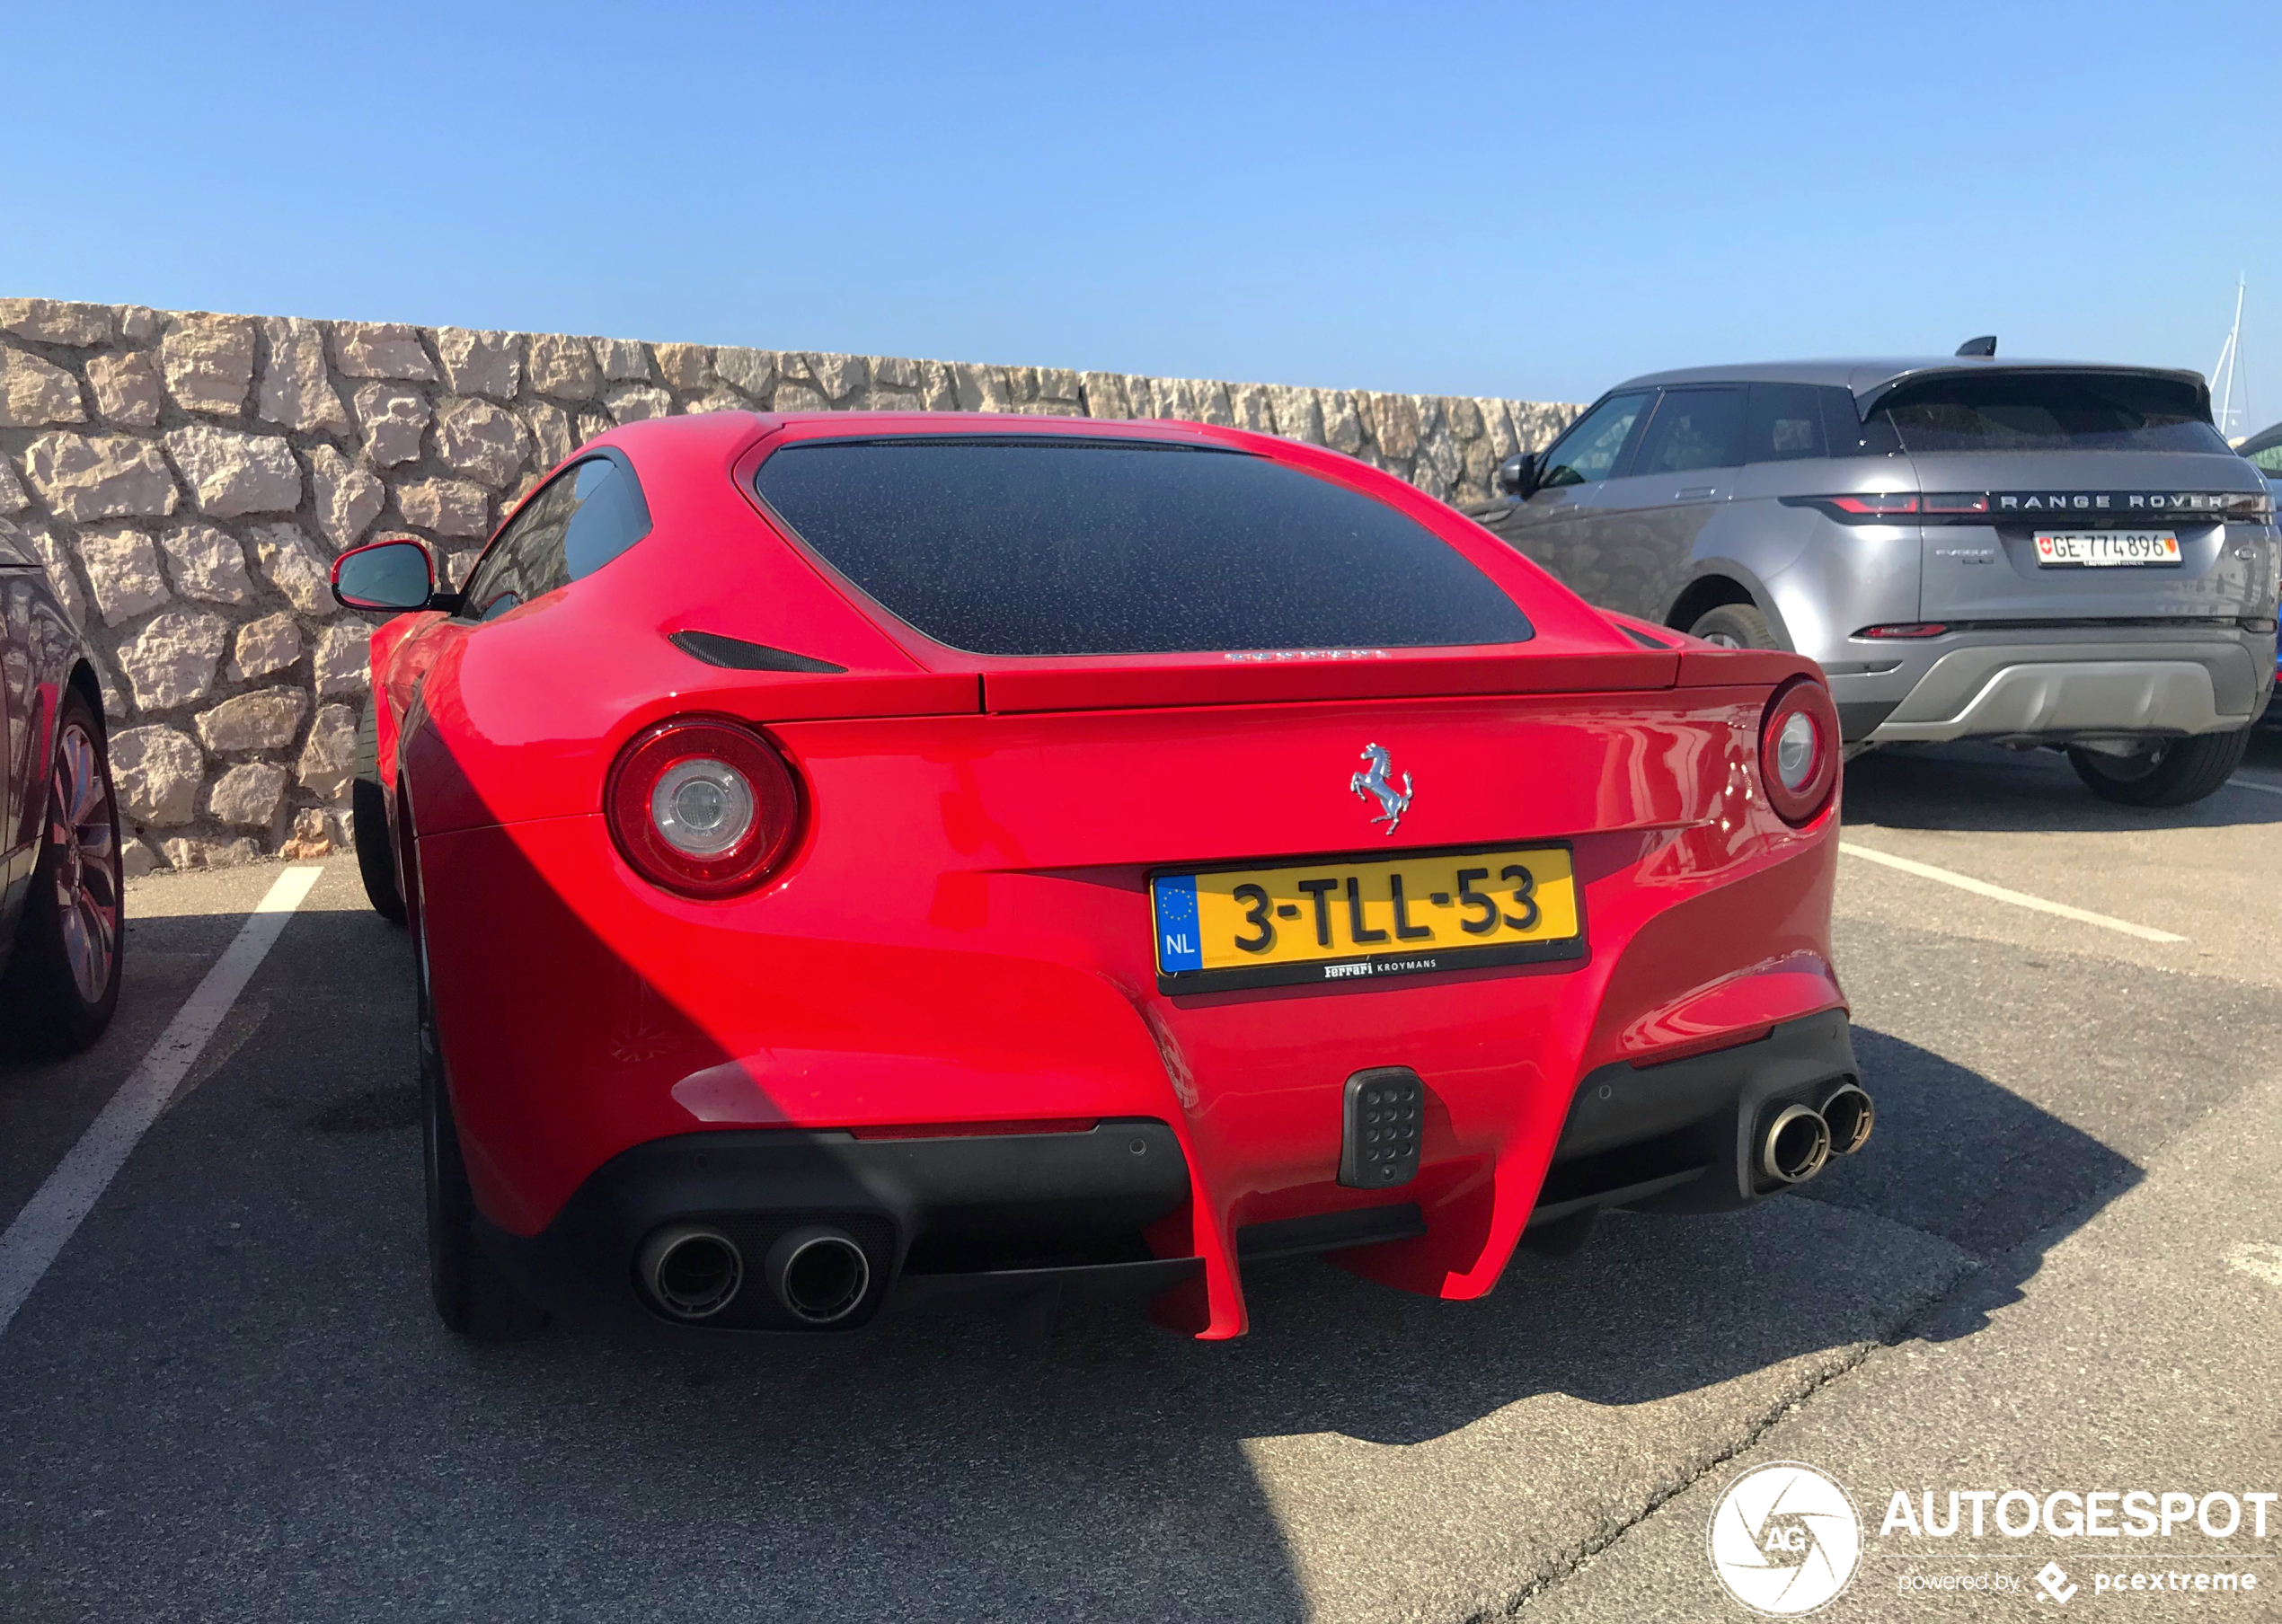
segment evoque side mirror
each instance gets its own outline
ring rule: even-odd
[[[344,606],[354,610],[395,613],[429,609],[450,610],[458,606],[458,596],[436,591],[432,561],[425,545],[408,538],[376,541],[349,550],[334,560],[330,573],[332,596]]]
[[[1496,471],[1495,484],[1500,493],[1517,499],[1525,499],[1539,486],[1539,455],[1534,452],[1518,454],[1505,460]]]

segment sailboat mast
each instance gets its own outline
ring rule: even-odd
[[[2247,276],[2238,274],[2237,300],[2232,325],[2212,374],[2215,425],[2225,438],[2238,438],[2241,415],[2233,406],[2240,373],[2240,333]],[[2245,405],[2247,409],[2247,393],[2244,389]]]

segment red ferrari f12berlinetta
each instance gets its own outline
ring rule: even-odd
[[[1021,1305],[1124,1295],[1205,1338],[1243,1333],[1248,1264],[1308,1251],[1401,1289],[1461,1300],[1490,1292],[1516,1247],[1573,1248],[1605,1209],[1729,1210],[1799,1184],[1871,1133],[1829,942],[1840,742],[1829,693],[1812,663],[1784,652],[1720,649],[1591,607],[1446,505],[1338,453],[1217,427],[938,414],[717,414],[631,424],[585,446],[517,506],[457,591],[439,590],[420,543],[381,540],[338,560],[334,591],[352,608],[402,612],[377,633],[356,842],[376,906],[407,922],[417,950],[430,1255],[437,1307],[456,1330],[503,1336],[552,1313],[787,1335],[853,1330],[889,1310],[962,1296]]]

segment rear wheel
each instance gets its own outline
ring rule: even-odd
[[[418,1012],[418,1037],[427,1239],[432,1300],[447,1329],[474,1341],[517,1341],[544,1329],[549,1316],[517,1291],[482,1249],[474,1231],[476,1211],[451,1107],[428,989],[424,940],[415,932]]]
[[[407,918],[386,812],[386,795],[378,775],[376,710],[380,701],[376,694],[368,703],[358,729],[354,778],[351,783],[353,834],[360,877],[373,910],[394,923],[403,924]]]
[[[1765,615],[1752,604],[1720,605],[1699,617],[1688,630],[1692,635],[1718,646],[1742,649],[1773,649],[1781,647]]]
[[[0,978],[0,1020],[21,1050],[59,1056],[86,1047],[107,1028],[118,1001],[123,950],[120,828],[102,723],[84,696],[66,688],[57,719],[56,751],[47,778],[38,855],[5,975]]]
[[[2142,807],[2179,807],[2203,799],[2219,789],[2240,765],[2249,742],[2249,728],[2154,742],[2139,755],[2120,757],[2071,746],[2066,754],[2080,779],[2095,793],[2110,801]]]

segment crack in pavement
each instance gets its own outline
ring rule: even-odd
[[[2052,1249],[2089,1224],[2102,1210],[2152,1175],[2154,1164],[2206,1118],[2181,1124],[2153,1145],[2137,1167],[2143,1179],[2113,1181],[2014,1244],[1986,1254],[1959,1247],[1968,1260],[1932,1293],[1911,1308],[1886,1337],[1851,1345],[1845,1355],[1782,1398],[1729,1446],[1700,1459],[1672,1482],[1651,1495],[1633,1515],[1616,1522],[1605,1531],[1568,1549],[1512,1595],[1501,1616],[1512,1618],[1652,1518],[1664,1506],[1724,1464],[1748,1451],[1813,1395],[1866,1364],[1878,1352],[1897,1347],[1916,1337],[1970,1295],[1971,1288],[1986,1280],[2015,1272],[2024,1281]],[[1894,1219],[1897,1226],[1957,1247],[1955,1239]],[[2032,1149],[2024,1143],[2009,1152],[1999,1165],[1999,1176],[2026,1154]],[[1463,1624],[1483,1624],[1499,1615],[1485,1610],[1468,1615]],[[2217,1108],[2254,1091],[2258,1084],[2250,1083]]]
[[[1672,1479],[1651,1494],[1633,1514],[1617,1521],[1604,1531],[1567,1549],[1512,1595],[1499,1612],[1482,1609],[1466,1616],[1462,1624],[1485,1624],[1493,1618],[1518,1616],[1532,1602],[1573,1575],[1697,1482],[1749,1449],[1808,1399],[1858,1367],[1881,1349],[1895,1346],[1950,1300],[1966,1280],[1980,1275],[1989,1266],[1989,1259],[1968,1253],[1967,1259],[1936,1291],[1913,1306],[1888,1337],[1848,1345],[1837,1358],[1789,1391],[1728,1445],[1699,1456]],[[1954,1246],[1955,1242],[1911,1225],[1897,1225]]]

